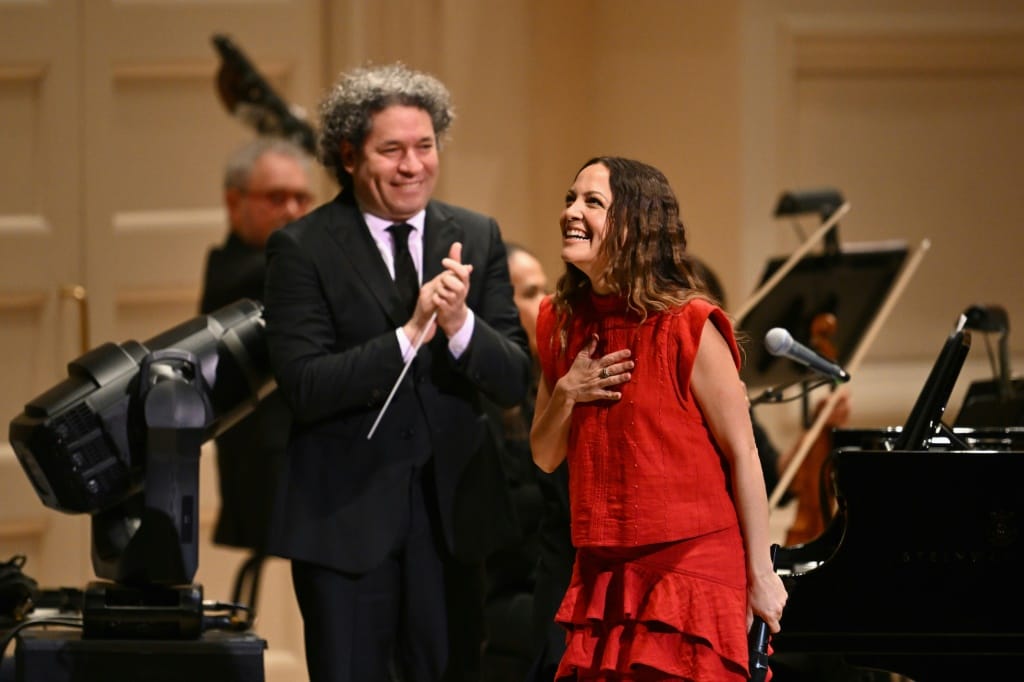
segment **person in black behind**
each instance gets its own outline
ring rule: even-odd
[[[449,90],[435,77],[394,64],[361,68],[342,75],[321,105],[320,158],[343,187],[338,197],[270,236],[265,295],[268,348],[277,383],[294,416],[271,525],[270,553],[291,559],[293,583],[303,620],[307,665],[311,682],[379,682],[393,674],[405,682],[478,681],[482,622],[482,558],[502,543],[502,529],[511,511],[500,466],[497,437],[482,405],[482,396],[504,408],[518,404],[527,392],[530,369],[526,337],[513,302],[503,241],[495,219],[432,198],[439,168],[438,145],[453,119]],[[381,412],[400,375],[402,379],[385,412]],[[403,376],[406,357],[414,360]]]
[[[536,653],[532,607],[539,550],[539,528],[544,505],[537,479],[542,473],[533,462],[529,444],[539,372],[536,353],[536,321],[541,301],[547,293],[547,278],[539,259],[522,245],[506,243],[513,298],[528,340],[533,362],[530,389],[525,400],[514,408],[500,409],[492,405],[488,410],[503,435],[502,462],[520,531],[514,541],[488,556],[485,562],[485,598],[484,609],[485,639],[481,661],[481,681],[486,682],[523,682]]]
[[[223,244],[210,250],[206,262],[200,311],[205,315],[245,297],[262,302],[265,270],[264,248],[270,233],[306,213],[312,202],[310,170],[313,161],[300,146],[279,138],[259,137],[245,144],[231,155],[226,164],[224,175],[224,197],[229,223],[229,233]],[[250,414],[215,440],[221,505],[213,536],[214,543],[253,550],[253,556],[245,563],[237,578],[234,597],[237,603],[244,584],[248,586],[251,597],[248,605],[254,609],[260,568],[266,549],[271,501],[276,485],[276,473],[283,454],[291,415],[276,390],[266,397]]]

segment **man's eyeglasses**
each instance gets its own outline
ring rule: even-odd
[[[305,208],[313,204],[314,198],[312,194],[302,191],[297,191],[281,189],[271,189],[273,190],[255,191],[244,191],[246,195],[264,200],[276,207],[284,207],[291,199],[300,207]]]

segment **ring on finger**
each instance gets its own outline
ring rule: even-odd
[[[609,374],[608,369],[606,368],[602,368],[599,374],[600,378],[603,379],[608,378]]]

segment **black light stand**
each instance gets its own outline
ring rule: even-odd
[[[198,566],[198,507],[199,461],[205,430],[214,417],[207,388],[194,353],[171,348],[152,352],[143,359],[135,388],[138,414],[143,427],[139,434],[145,462],[144,489],[113,509],[92,516],[93,562],[96,575],[114,582],[92,582],[86,588],[83,607],[83,633],[86,638],[152,637],[174,639],[198,638],[202,630],[202,587],[191,583]]]
[[[188,679],[194,682],[262,682],[264,641],[248,630],[252,623],[223,613],[229,605],[203,602],[202,586],[191,583],[198,568],[198,511],[199,465],[202,443],[222,433],[252,410],[273,388],[263,333],[262,306],[246,298],[208,315],[197,316],[144,342],[105,343],[68,364],[68,378],[30,401],[10,425],[9,441],[42,503],[63,513],[91,515],[93,569],[99,580],[89,583],[81,598],[83,636],[70,632],[29,630],[30,620],[17,628],[16,671],[23,681],[96,682],[117,679],[144,679],[160,682]]]

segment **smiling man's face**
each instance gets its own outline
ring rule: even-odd
[[[371,130],[360,150],[346,142],[342,143],[342,159],[345,168],[352,176],[355,195],[362,209],[381,218],[396,221],[406,220],[426,207],[434,191],[439,164],[435,134],[431,118],[427,111],[413,106],[393,105],[373,115]]]

